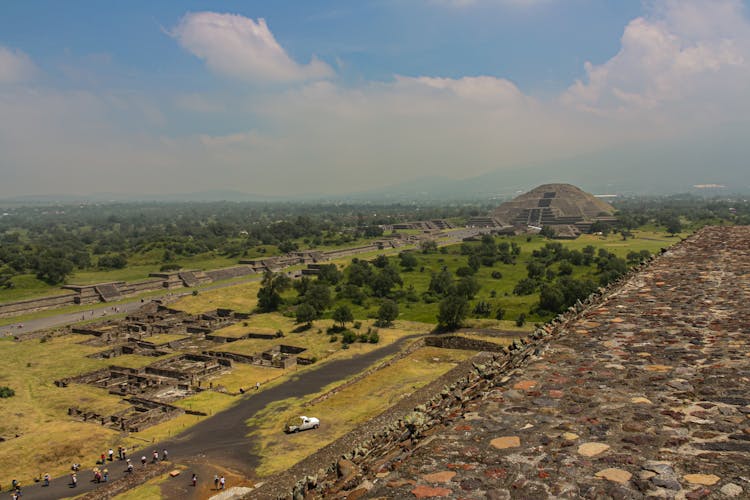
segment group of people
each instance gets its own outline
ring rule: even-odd
[[[108,468],[104,467],[108,462],[114,462],[115,458],[115,451],[111,447],[106,453],[102,453],[97,461],[97,466],[92,469],[94,483],[109,482],[109,472]],[[123,446],[118,446],[117,451],[117,459],[126,462],[126,473],[132,473],[134,469],[131,459],[127,455],[127,449]],[[71,467],[70,481],[69,486],[73,488],[77,487],[78,479],[77,473],[80,469],[80,464],[74,463]],[[152,463],[156,463],[160,461],[160,456],[157,450],[154,450],[152,454]],[[161,456],[162,461],[168,460],[168,451],[164,449]],[[44,480],[44,486],[49,486],[49,475],[45,473]],[[147,462],[147,458],[144,454],[141,458],[142,465],[145,466]]]

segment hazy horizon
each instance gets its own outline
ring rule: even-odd
[[[750,191],[747,172],[750,94],[750,21],[747,0],[625,0],[616,3],[591,0],[386,0],[359,2],[259,2],[199,1],[159,4],[139,0],[122,5],[89,1],[70,3],[31,0],[4,5],[0,23],[0,197],[87,195],[99,193],[128,196],[232,191],[265,197],[334,196],[381,191],[395,185],[406,194],[423,183],[436,194],[454,191],[468,196],[530,187],[541,182],[570,182],[588,189],[651,193],[684,191],[696,184],[725,184],[727,193]]]

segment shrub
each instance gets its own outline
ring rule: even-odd
[[[360,329],[362,325],[361,321],[356,321],[353,323],[353,327],[356,329]]]
[[[15,391],[12,389],[6,386],[2,386],[1,388],[0,386],[0,398],[7,398],[12,397],[15,395]]]
[[[379,335],[377,331],[377,329],[370,334],[368,338],[368,342],[372,344],[376,344],[379,343]]]
[[[346,344],[350,344],[355,342],[357,340],[357,336],[354,332],[347,330],[342,333],[342,343]]]
[[[502,279],[503,276],[501,272],[499,271],[494,271],[491,273],[491,277],[494,279]]]
[[[516,321],[516,325],[517,327],[521,327],[525,325],[526,320],[526,316],[525,313],[521,313],[518,317]]]
[[[331,335],[329,341],[329,342],[334,343],[334,342],[338,341],[338,339],[337,335]]]

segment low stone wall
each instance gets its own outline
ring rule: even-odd
[[[64,306],[76,304],[75,299],[79,294],[72,292],[55,296],[46,297],[3,304],[0,304],[0,318],[9,317],[16,315],[44,310]]]
[[[501,352],[505,349],[501,345],[487,341],[483,341],[478,339],[472,339],[456,335],[427,336],[424,340],[426,346],[451,349],[493,352]]]

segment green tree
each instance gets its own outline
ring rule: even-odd
[[[438,273],[433,273],[428,287],[428,291],[439,296],[446,296],[453,291],[454,287],[453,282],[453,278],[451,274],[448,270],[443,270]]]
[[[415,252],[404,251],[399,254],[400,264],[406,271],[412,271],[418,264],[418,260],[414,253]]]
[[[320,266],[317,278],[320,281],[325,282],[330,285],[336,285],[343,277],[343,273],[340,272],[335,264],[326,264]]]
[[[455,293],[459,295],[463,296],[470,300],[477,294],[481,287],[477,279],[473,276],[467,276],[462,278],[456,283],[455,288]]]
[[[393,321],[397,318],[399,314],[399,310],[398,306],[396,302],[392,300],[387,299],[382,302],[377,314],[377,325],[385,327],[391,325]]]
[[[539,304],[541,309],[551,312],[556,313],[562,312],[565,307],[565,298],[563,293],[557,285],[553,284],[543,284],[540,294],[540,300]]]
[[[258,300],[258,309],[262,312],[270,312],[278,310],[283,301],[280,293],[288,289],[291,285],[291,280],[286,274],[280,273],[277,274],[267,269],[261,282],[261,287],[258,292],[257,296]]]
[[[36,277],[48,284],[53,285],[61,283],[72,273],[74,266],[72,262],[64,258],[57,258],[49,256],[43,256],[38,261],[36,269]]]
[[[463,296],[455,294],[450,294],[441,301],[439,305],[439,310],[437,318],[438,325],[448,330],[454,330],[460,327],[467,315],[469,310],[469,301]]]
[[[342,330],[346,327],[346,322],[353,322],[354,318],[352,312],[347,305],[343,305],[334,310],[332,315],[332,319],[336,322],[340,323]]]
[[[296,323],[306,323],[309,328],[311,326],[313,321],[318,318],[317,312],[312,306],[306,303],[302,303],[297,307],[296,312]]]
[[[315,282],[310,287],[303,299],[303,302],[308,304],[314,308],[319,316],[327,309],[331,306],[332,300],[329,286],[321,282]]]

